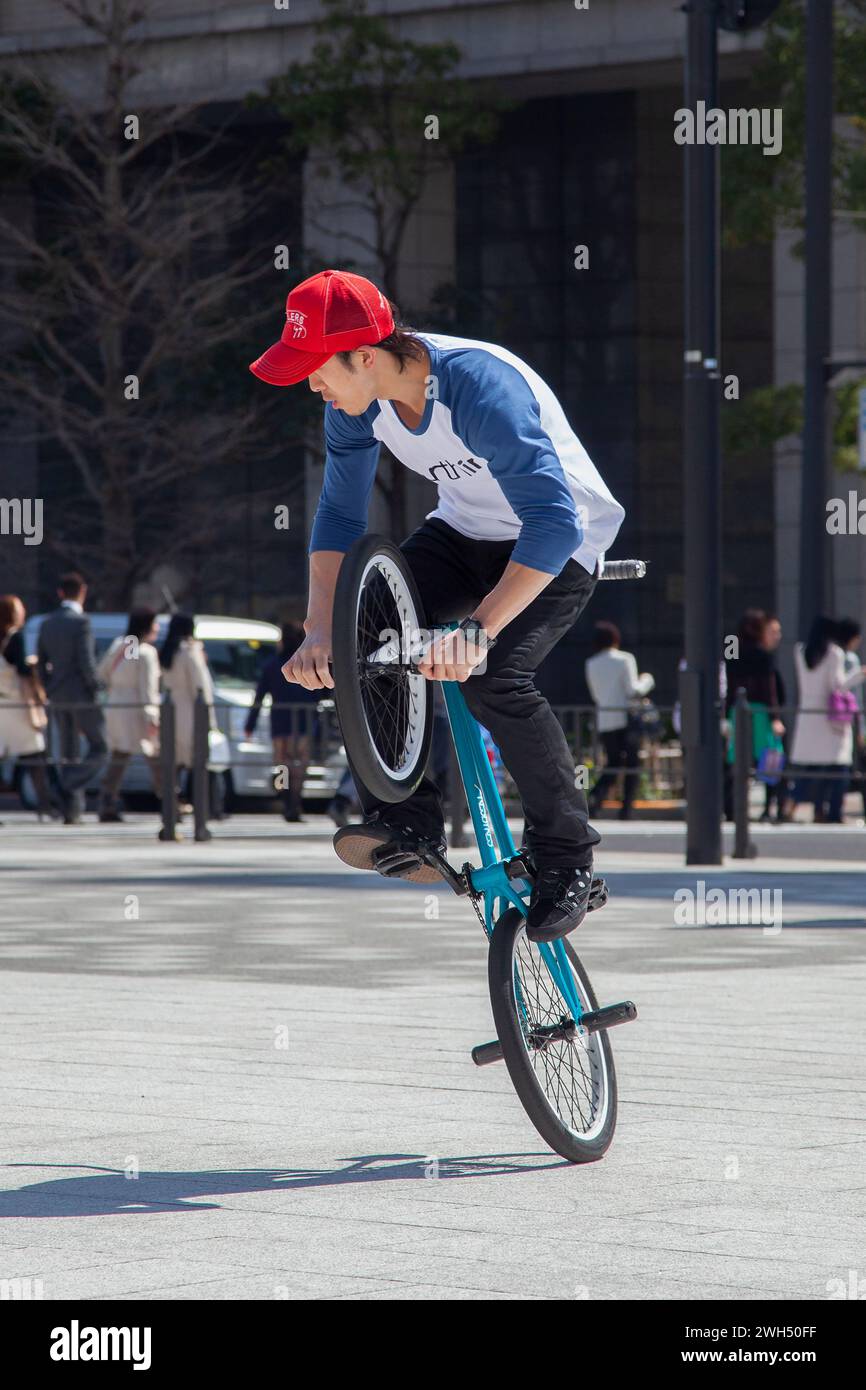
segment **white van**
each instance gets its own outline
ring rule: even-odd
[[[247,738],[244,729],[262,665],[275,651],[280,639],[280,628],[266,621],[203,614],[195,616],[195,637],[203,642],[214,686],[215,712],[220,735],[211,738],[210,767],[225,774],[228,797],[270,797],[274,796],[272,752],[267,711],[270,700],[267,696],[253,738]],[[346,765],[339,741],[336,721],[331,721],[337,737],[322,748],[323,759],[309,766],[302,793],[304,800],[327,802],[334,795]],[[117,636],[125,635],[128,613],[89,612],[97,662]],[[150,792],[152,784],[146,762],[142,757],[131,758],[121,787],[124,793]],[[35,654],[39,629],[46,613],[30,617],[23,630],[27,654]],[[29,807],[36,804],[33,789],[17,778],[22,801]],[[159,618],[158,645],[165,639],[171,616],[163,613]]]

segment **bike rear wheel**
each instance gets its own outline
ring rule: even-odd
[[[409,654],[425,622],[421,600],[410,570],[398,546],[376,535],[365,535],[355,542],[341,564],[335,595],[332,641],[332,659],[335,701],[346,750],[360,779],[375,798],[392,803],[400,802],[412,794],[424,775],[432,739],[433,684],[409,668]],[[369,658],[387,642],[393,643],[395,660],[377,666]]]
[[[532,1124],[548,1145],[571,1162],[582,1163],[600,1160],[611,1143],[616,1123],[617,1091],[612,1053],[605,1030],[589,1033],[574,1026],[572,1011],[547,967],[541,949],[526,937],[524,914],[512,906],[496,921],[487,962],[492,1009],[503,1058],[518,1096]],[[594,1011],[598,1006],[589,979],[570,943],[562,941],[558,953],[563,969],[568,969],[583,1011]]]

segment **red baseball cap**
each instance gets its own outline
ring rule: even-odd
[[[280,339],[250,365],[250,370],[263,381],[280,386],[295,384],[307,378],[337,352],[379,342],[394,330],[394,320],[388,301],[379,289],[368,279],[348,272],[328,269],[315,274],[295,287],[288,296],[286,304],[286,323]]]

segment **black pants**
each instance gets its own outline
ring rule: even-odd
[[[605,751],[606,767],[593,788],[591,796],[594,808],[600,807],[605,791],[616,781],[618,773],[609,769],[619,768],[634,769],[626,772],[623,777],[623,802],[621,815],[625,818],[630,816],[638,780],[640,745],[640,734],[635,730],[627,727],[600,733],[600,740]]]
[[[78,797],[99,779],[109,759],[109,750],[106,735],[105,717],[101,708],[95,704],[90,707],[83,707],[72,710],[59,709],[49,711],[56,725],[58,755],[60,762],[59,776],[61,785],[66,795]],[[86,757],[79,761],[79,735],[84,737],[87,744]]]
[[[482,673],[470,675],[460,687],[470,712],[490,732],[517,787],[525,813],[524,844],[539,866],[586,866],[601,836],[588,825],[586,796],[575,784],[575,764],[560,723],[535,684],[536,669],[563,635],[573,626],[592,594],[598,580],[571,558],[538,596],[500,632]],[[400,547],[417,584],[427,624],[433,626],[468,615],[499,581],[509,561],[514,541],[490,542],[466,538],[438,518],[430,518],[408,537]],[[397,806],[374,799],[352,768],[364,813],[380,810],[385,818],[407,823],[423,834],[440,834],[445,824],[441,793],[435,781],[426,775],[413,794]]]
[[[801,765],[802,771],[812,774],[798,776],[794,788],[794,799],[798,804],[809,801],[813,803],[815,818],[838,822],[843,819],[844,798],[848,788],[850,768],[844,764],[828,763]]]

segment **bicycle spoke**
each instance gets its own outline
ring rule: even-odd
[[[572,1012],[538,951],[523,934],[519,939],[515,953],[514,976],[515,1001],[527,1052],[538,1082],[551,1107],[568,1129],[581,1136],[587,1135],[598,1121],[603,1097],[603,1070],[598,1039],[592,1034],[586,1044],[580,1036],[546,1038],[551,1029],[567,1028],[573,1021]],[[572,975],[574,986],[580,995],[580,982]]]

